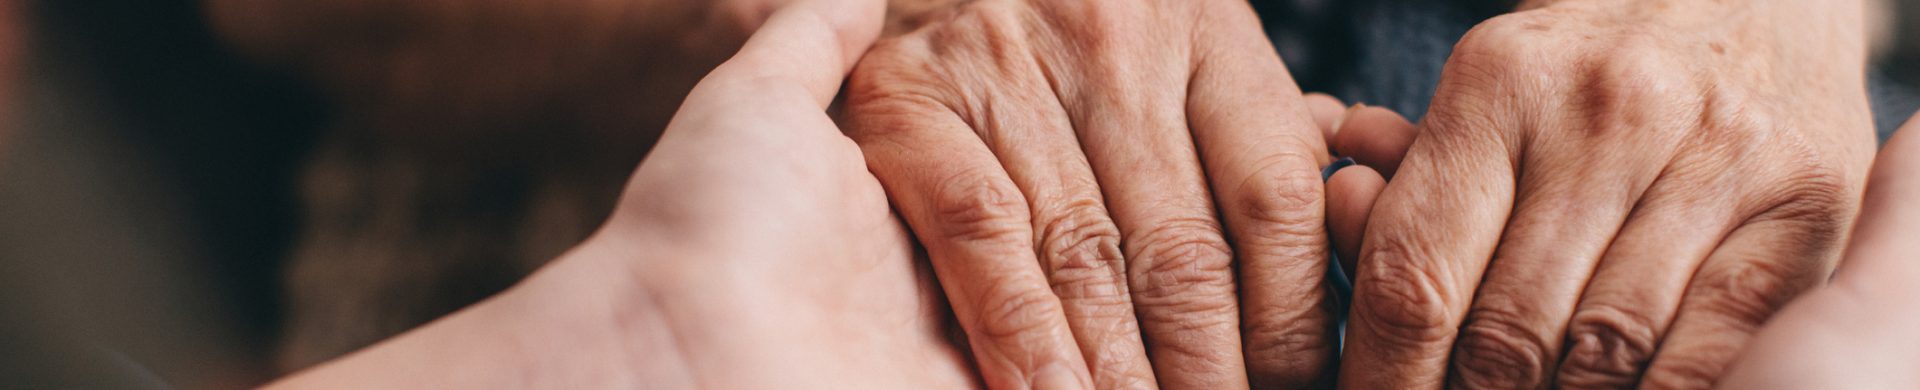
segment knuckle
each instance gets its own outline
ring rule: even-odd
[[[1359,331],[1370,332],[1384,342],[1392,345],[1411,346],[1443,342],[1454,335],[1454,328],[1449,326],[1450,320],[1446,299],[1440,291],[1439,279],[1420,266],[1425,259],[1416,258],[1406,245],[1387,243],[1364,259],[1359,268],[1359,278],[1354,287],[1355,315],[1371,320],[1357,322],[1365,328]]]
[[[1807,163],[1791,169],[1776,198],[1781,199],[1768,213],[1770,218],[1794,222],[1802,232],[1796,236],[1801,240],[1799,247],[1813,249],[1823,249],[1837,244],[1843,237],[1843,232],[1849,226],[1858,191],[1838,169],[1819,164]]]
[[[1580,69],[1573,94],[1569,97],[1571,108],[1584,121],[1584,125],[1561,129],[1594,138],[1603,135],[1643,137],[1653,134],[1679,133],[1668,129],[1687,128],[1686,124],[1702,122],[1698,113],[1672,108],[1700,106],[1695,101],[1701,89],[1695,88],[1688,73],[1674,71],[1679,68],[1664,54],[1645,45],[1623,43],[1608,51],[1596,65]]]
[[[934,191],[933,213],[936,224],[940,225],[939,234],[946,238],[965,241],[1025,240],[1021,236],[1028,228],[1029,215],[1023,198],[1008,180],[979,172],[980,167],[959,173],[939,182]]]
[[[1027,58],[1031,36],[1027,22],[1031,18],[1032,9],[1020,2],[994,1],[977,1],[964,4],[959,12],[944,20],[944,25],[930,31],[928,38],[949,55],[993,65],[1000,70],[1017,69],[1019,59]]]
[[[1018,343],[1037,342],[1036,338],[1046,337],[1051,334],[1054,316],[1063,310],[1057,298],[1044,289],[1030,288],[1014,278],[1003,277],[990,280],[991,284],[984,286],[978,305],[981,310],[974,327],[980,335],[997,341]]]
[[[1253,237],[1243,237],[1244,240],[1276,241],[1272,245],[1298,246],[1318,240],[1325,210],[1322,183],[1317,173],[1298,168],[1314,165],[1305,156],[1290,152],[1263,165],[1240,188],[1243,217],[1255,225],[1246,227],[1254,232]]]
[[[1464,328],[1457,343],[1453,362],[1456,383],[1468,388],[1538,388],[1546,379],[1548,352],[1546,342],[1522,325],[1497,312],[1477,312]]]
[[[1189,304],[1202,300],[1197,298],[1223,293],[1231,294],[1233,289],[1231,272],[1232,254],[1216,224],[1209,220],[1193,219],[1160,224],[1128,239],[1137,246],[1128,271],[1134,282],[1136,296],[1144,305]]]
[[[1542,65],[1546,54],[1552,53],[1556,49],[1545,45],[1547,36],[1538,33],[1538,28],[1544,23],[1536,13],[1512,13],[1491,18],[1470,29],[1456,45],[1454,61],[1465,64],[1502,65],[1491,69],[1503,69],[1509,72],[1521,69],[1543,69],[1533,65]]]
[[[1123,269],[1124,259],[1119,247],[1120,234],[1098,202],[1090,199],[1070,201],[1059,213],[1048,213],[1056,216],[1042,223],[1040,231],[1040,252],[1055,292],[1063,298],[1075,299],[1126,298]]]
[[[1619,388],[1633,385],[1649,361],[1656,346],[1656,326],[1652,320],[1633,311],[1610,306],[1599,306],[1578,312],[1571,320],[1568,336],[1570,348],[1560,369],[1558,382],[1565,386],[1581,388]]]
[[[1112,38],[1138,36],[1150,4],[1139,1],[1126,1],[1127,5],[1118,7],[1114,0],[1058,0],[1054,1],[1032,2],[1033,12],[1038,18],[1045,20],[1045,24],[1053,27],[1066,44],[1077,46],[1080,50],[1097,55],[1108,53],[1128,45],[1128,40]]]

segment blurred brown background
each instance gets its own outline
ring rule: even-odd
[[[299,224],[296,181],[330,112],[313,93],[286,76],[269,73],[237,59],[211,37],[194,0],[69,0],[26,2],[14,22],[28,33],[10,108],[16,121],[0,149],[0,314],[0,387],[47,388],[235,387],[256,384],[270,376],[267,361],[281,325],[281,274]],[[1353,2],[1298,0],[1258,4],[1281,50],[1309,90],[1324,90],[1418,114],[1431,81],[1417,75],[1436,74],[1446,46],[1485,11],[1437,6],[1432,1],[1388,0]],[[1891,129],[1920,103],[1920,22],[1894,23],[1895,42],[1875,64],[1875,92],[1882,129]],[[1357,27],[1361,22],[1418,19],[1393,31]],[[1920,21],[1920,0],[1897,1],[1905,20]],[[1411,33],[1424,39],[1397,39]]]

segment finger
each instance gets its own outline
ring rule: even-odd
[[[1161,385],[1170,388],[1238,388],[1247,384],[1241,341],[1232,252],[1223,235],[1189,130],[1184,95],[1188,90],[1186,55],[1147,55],[1110,51],[1099,53],[1099,59],[1085,61],[1102,68],[1082,73],[1087,81],[1061,92],[1116,224],[1120,228],[1130,290],[1151,361]],[[1119,42],[1167,40],[1138,30],[1134,36],[1104,37]],[[1172,42],[1148,47],[1179,47]]]
[[[1572,160],[1549,161],[1535,160],[1523,161],[1517,202],[1496,252],[1484,275],[1452,354],[1449,380],[1454,388],[1544,388],[1550,381],[1561,350],[1563,331],[1593,270],[1644,189],[1659,174],[1659,165],[1635,163],[1608,156],[1630,156],[1634,154],[1595,152],[1597,148],[1586,142],[1532,145],[1529,156],[1577,156]]]
[[[852,149],[852,145],[836,128],[825,110],[857,57],[875,39],[884,5],[874,0],[803,0],[777,10],[736,55],[712,71],[693,88],[658,141],[649,161],[732,161],[743,158],[762,158],[771,150],[806,150],[810,147]],[[699,155],[667,158],[661,153]]]
[[[1913,232],[1920,231],[1920,207],[1911,200],[1920,198],[1920,150],[1920,136],[1914,132],[1920,121],[1912,122],[1882,148],[1873,166],[1860,218],[1851,235],[1852,240],[1832,284],[1796,300],[1768,321],[1716,385],[1728,389],[1799,388],[1902,388],[1920,382],[1912,367],[1920,355],[1912,346],[1920,344],[1920,317],[1913,310],[1920,307],[1920,265],[1912,260],[1920,257],[1920,242],[1911,239]]]
[[[977,364],[990,388],[1086,388],[1091,385],[1090,375],[1069,328],[1059,299],[1055,296],[1034,254],[1026,201],[993,156],[967,126],[945,108],[915,100],[898,100],[859,95],[848,97],[853,121],[849,133],[867,155],[870,167],[929,254],[937,276],[970,343]]]
[[[1496,135],[1500,125],[1482,118],[1459,117],[1448,107],[1436,106],[1420,139],[1412,145],[1398,175],[1390,181],[1373,208],[1361,250],[1340,373],[1343,388],[1431,388],[1440,386],[1445,378],[1450,348],[1484,269],[1498,241],[1512,205],[1514,175],[1509,148]]]
[[[1689,279],[1734,224],[1733,212],[1717,206],[1723,203],[1710,196],[1688,196],[1666,189],[1685,184],[1661,183],[1652,188],[1622,227],[1601,259],[1573,311],[1561,342],[1564,349],[1554,381],[1570,388],[1628,388],[1638,383],[1679,307]]]
[[[1330,140],[1334,138],[1338,130],[1340,121],[1346,110],[1345,105],[1337,98],[1327,94],[1315,92],[1306,94],[1303,99],[1315,124],[1322,133],[1323,139]]]
[[[1357,106],[1345,113],[1339,123],[1340,127],[1330,141],[1334,150],[1345,156],[1350,157],[1360,164],[1375,168],[1385,177],[1391,178],[1416,137],[1416,126],[1400,115],[1386,108],[1367,106]]]
[[[701,86],[720,84],[736,87],[729,91],[768,92],[764,88],[802,88],[822,109],[831,103],[847,73],[876,38],[879,33],[886,4],[878,0],[802,0],[779,9],[754,34],[735,56],[717,68],[702,81]],[[688,104],[696,102],[691,96]]]
[[[1369,216],[1378,197],[1387,184],[1384,178],[1376,171],[1369,167],[1356,165],[1342,169],[1334,173],[1327,183],[1328,220],[1329,234],[1346,274],[1351,275],[1355,270]]]
[[[1920,241],[1911,238],[1915,232],[1920,232],[1920,204],[1913,201],[1920,198],[1920,170],[1920,116],[1916,116],[1885,145],[1877,158],[1870,177],[1862,213],[1853,233],[1845,261],[1835,276],[1835,284],[1853,284],[1872,291],[1893,291],[1920,279],[1920,263],[1912,260],[1920,257]]]
[[[1336,342],[1333,307],[1326,291],[1327,247],[1324,192],[1320,168],[1330,161],[1321,134],[1280,58],[1264,39],[1217,40],[1202,46],[1203,61],[1190,82],[1187,112],[1194,139],[1232,239],[1240,275],[1241,317],[1247,367],[1253,383],[1264,388],[1296,388],[1331,384],[1332,364]],[[1249,11],[1246,16],[1221,23],[1246,22],[1246,31],[1261,31]]]
[[[1658,348],[1643,380],[1643,386],[1655,388],[1709,388],[1742,350],[1755,331],[1791,299],[1825,281],[1840,251],[1839,241],[1849,221],[1836,209],[1794,202],[1734,230],[1714,251],[1693,275],[1672,326]]]
[[[1156,383],[1129,294],[1120,233],[1109,215],[1093,172],[1080,147],[1067,115],[1044,79],[1019,76],[1041,74],[1036,70],[997,77],[1005,94],[1002,98],[982,103],[993,114],[973,119],[972,128],[994,130],[979,131],[1028,201],[1033,214],[1033,231],[1038,233],[1037,251],[1055,294],[1061,299],[1071,328],[1099,388],[1128,388],[1151,387]]]

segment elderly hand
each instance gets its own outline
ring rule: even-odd
[[[1369,162],[1391,177],[1366,224],[1341,375],[1342,385],[1358,388],[1536,388],[1553,384],[1572,387],[1707,387],[1763,322],[1790,299],[1826,279],[1857,210],[1873,143],[1864,85],[1865,44],[1860,1],[1563,1],[1530,1],[1518,12],[1483,22],[1457,45],[1432,104],[1403,161]]]
[[[1920,116],[1916,116],[1880,153],[1868,185],[1865,204],[1843,262],[1830,285],[1805,296],[1783,310],[1757,334],[1748,349],[1720,382],[1720,387],[1731,389],[1891,389],[1920,387],[1920,373],[1913,370],[1915,362],[1920,362],[1920,271],[1920,242],[1911,238],[1920,233],[1920,173]]]
[[[919,264],[908,232],[890,212],[880,183],[867,171],[859,151],[825,113],[844,75],[880,30],[883,3],[872,0],[802,0],[775,13],[738,55],[711,73],[693,91],[655,149],[634,175],[614,217],[590,240],[509,291],[428,326],[280,383],[289,387],[352,388],[464,388],[510,386],[541,388],[965,388],[977,381],[963,351],[950,340],[950,318],[929,273]]]
[[[1247,3],[1229,0],[980,0],[896,16],[899,35],[882,40],[855,71],[848,92],[849,130],[909,225],[925,245],[988,384],[997,388],[1022,388],[1049,372],[1070,373],[1100,387],[1234,388],[1255,382],[1295,386],[1326,380],[1334,342],[1323,278],[1326,252],[1319,167],[1330,160],[1292,81]]]

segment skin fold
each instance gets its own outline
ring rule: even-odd
[[[1718,387],[1729,389],[1882,388],[1910,388],[1920,384],[1920,376],[1912,367],[1920,358],[1920,332],[1920,285],[1920,242],[1911,238],[1920,228],[1920,208],[1913,201],[1920,198],[1920,130],[1920,116],[1916,116],[1882,149],[1874,167],[1860,219],[1849,244],[1847,256],[1830,284],[1795,301],[1759,331],[1743,356],[1727,372]]]
[[[1331,160],[1296,88],[1247,3],[1229,0],[1188,1],[980,0],[932,8],[893,28],[853,73],[847,93],[848,130],[930,257],[989,386],[1019,389],[1047,367],[1085,365],[1100,388],[1240,388],[1252,385],[1294,387],[1328,383],[1333,344],[1331,313],[1322,285],[1326,259],[1320,167]]]
[[[1344,109],[1329,98],[1303,98],[1246,2],[1227,0],[896,0],[858,29],[884,31],[870,52],[827,61],[776,47],[735,57],[787,60],[726,68],[694,85],[787,1],[213,1],[207,9],[224,37],[252,58],[307,76],[339,106],[339,130],[328,134],[307,185],[314,216],[368,216],[368,221],[315,218],[295,258],[287,367],[324,360],[468,302],[388,303],[469,275],[420,264],[447,248],[481,248],[441,263],[511,263],[510,271],[484,274],[506,282],[539,267],[541,275],[428,328],[382,345],[438,346],[471,331],[547,301],[526,296],[592,294],[628,299],[659,332],[620,336],[656,341],[633,350],[669,350],[657,383],[790,386],[867,367],[903,375],[876,379],[968,385],[972,366],[987,387],[1213,388],[1333,386],[1368,388],[1709,387],[1773,311],[1826,277],[1857,214],[1873,146],[1862,73],[1867,49],[1860,1],[1525,1],[1516,12],[1482,23],[1457,46],[1425,122],[1415,125],[1382,108]],[[1335,362],[1334,308],[1323,286],[1329,245],[1342,252],[1358,282],[1344,358]],[[431,219],[438,215],[493,215],[468,195],[493,190],[484,174],[505,171],[531,182],[523,218]],[[618,267],[632,265],[639,287],[536,288]],[[728,376],[714,373],[733,358],[768,366],[845,361],[847,366]],[[843,73],[782,68],[825,64],[851,68],[837,119],[820,114]],[[1367,165],[1320,180],[1330,147]],[[606,198],[656,140],[660,146],[617,199]],[[361,355],[403,361],[414,348],[378,347]],[[840,13],[795,11],[785,18],[842,23]],[[380,329],[352,329],[322,320],[374,318]],[[797,74],[813,101],[780,94]],[[813,309],[849,309],[845,318],[810,318]],[[927,269],[914,267],[911,243],[925,245]],[[513,225],[500,232],[432,228]],[[427,277],[365,278],[423,269]],[[766,336],[728,342],[721,332]],[[421,232],[454,231],[453,237],[411,237]],[[781,321],[818,325],[774,330]],[[865,245],[807,247],[842,240]]]
[[[1761,324],[1790,299],[1823,282],[1839,256],[1859,203],[1874,145],[1864,89],[1865,39],[1858,2],[1628,2],[1541,1],[1476,27],[1457,47],[1424,123],[1392,125],[1380,137],[1342,129],[1332,142],[1392,178],[1371,206],[1332,206],[1371,213],[1361,223],[1334,213],[1334,231],[1365,231],[1357,261],[1356,294],[1341,371],[1342,388],[1711,387]],[[1375,186],[1380,178],[1363,172],[1334,177],[1329,194]]]

